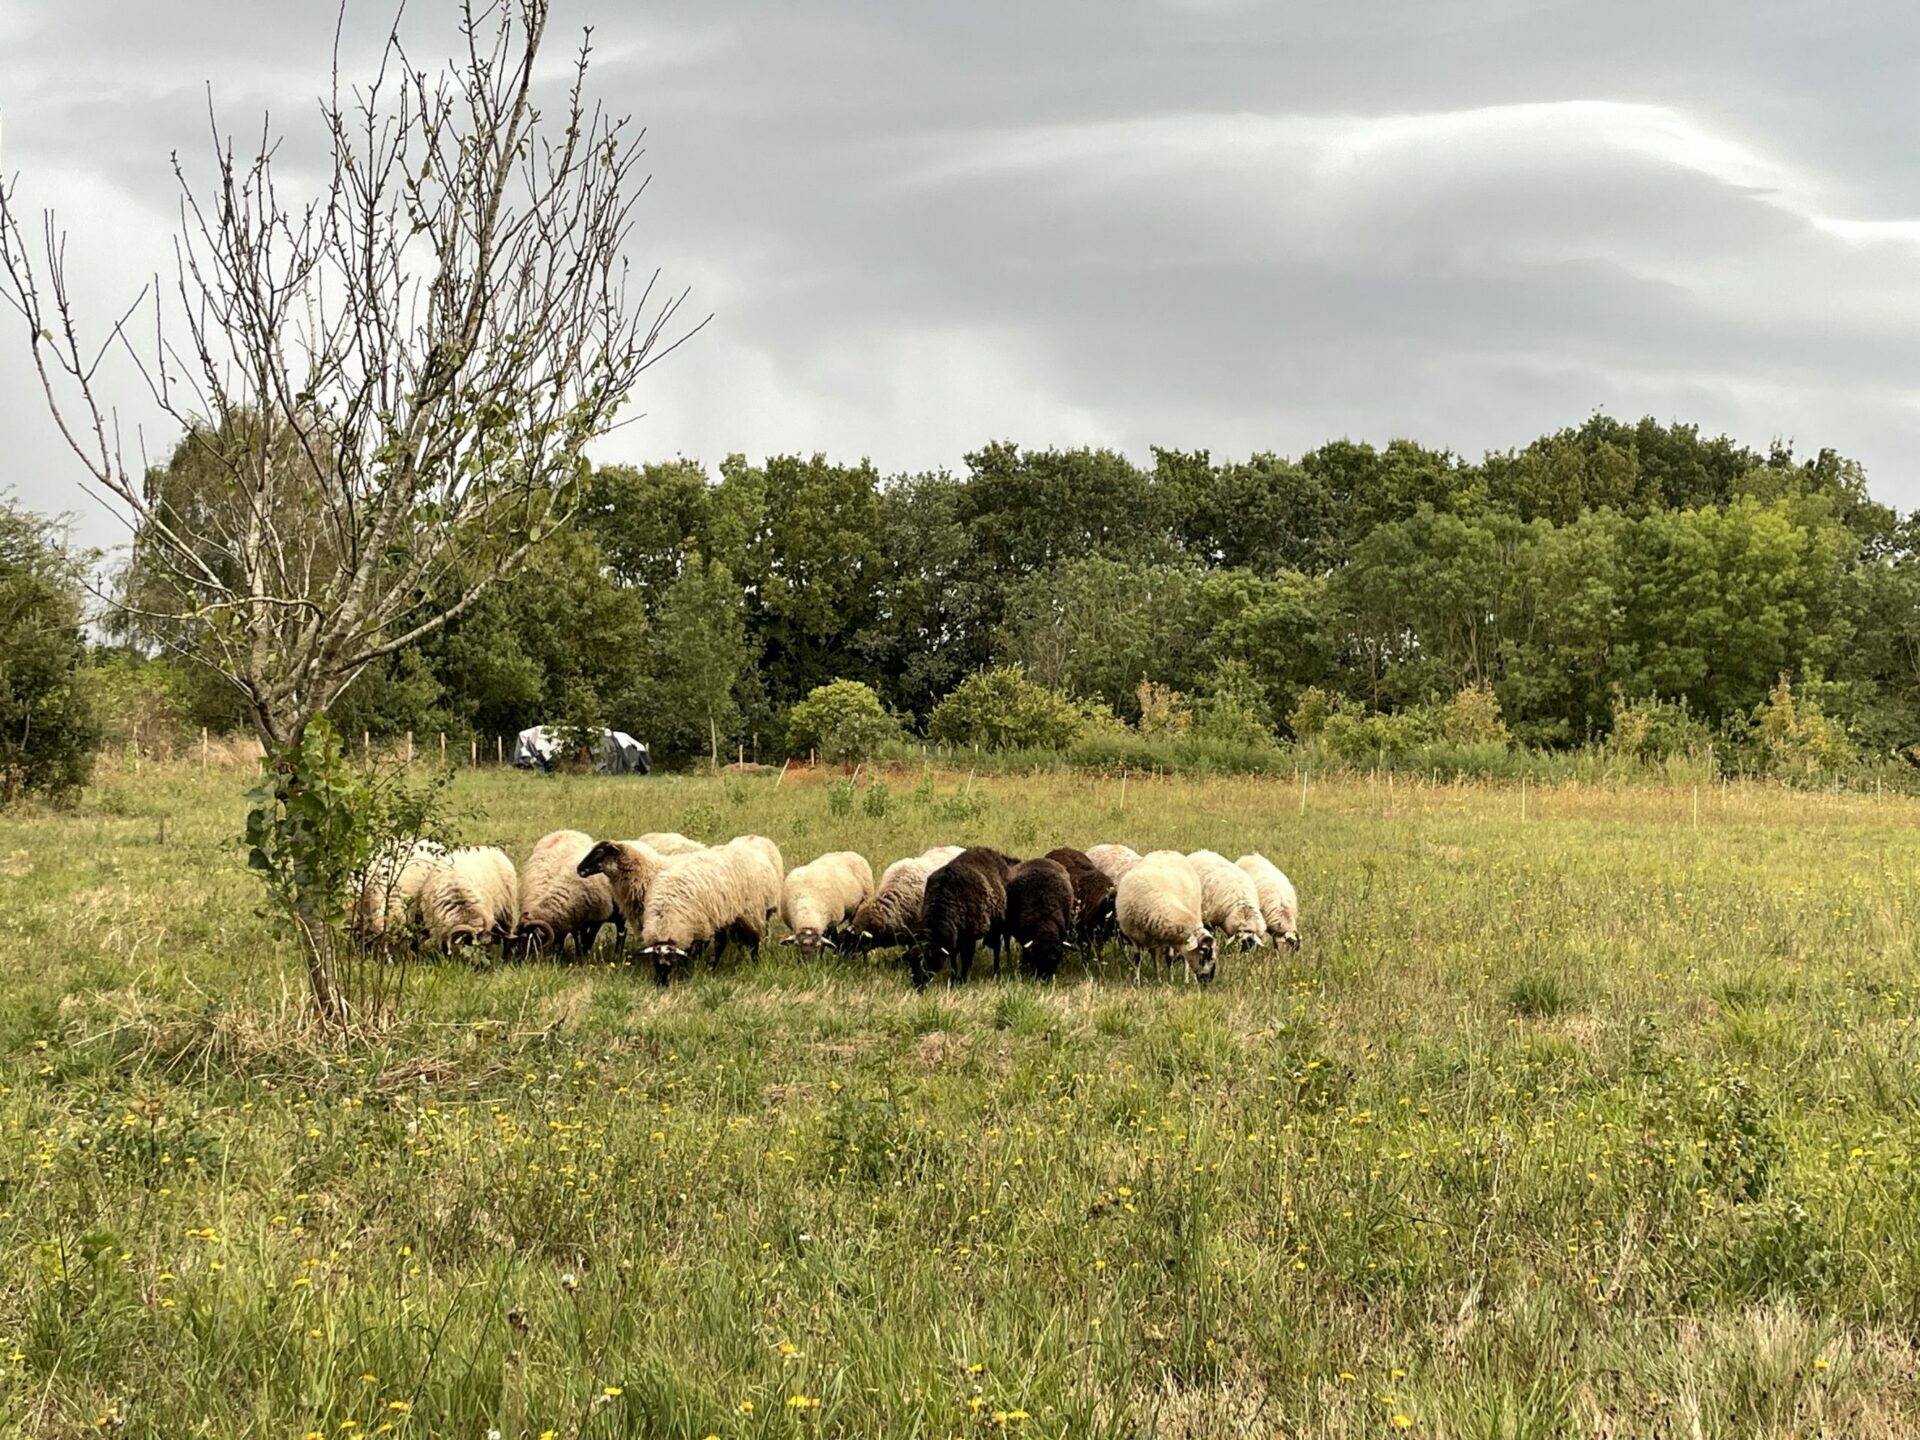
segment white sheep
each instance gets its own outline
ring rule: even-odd
[[[355,903],[352,927],[355,936],[365,944],[381,939],[391,931],[404,931],[419,919],[419,895],[431,877],[448,863],[446,848],[432,841],[419,840],[403,847],[397,843],[384,850],[368,867]]]
[[[895,861],[886,868],[872,897],[858,908],[850,923],[859,948],[906,945],[922,925],[927,877],[962,852],[962,846],[929,847],[923,854]]]
[[[645,844],[659,855],[668,857],[693,853],[710,848],[705,844],[677,832],[652,832],[639,837],[638,843]]]
[[[782,944],[796,944],[805,958],[815,958],[822,947],[834,947],[834,935],[875,891],[871,862],[855,851],[829,852],[788,872],[784,879],[780,909],[783,921],[791,932]]]
[[[1251,948],[1266,945],[1268,931],[1252,877],[1220,854],[1210,850],[1198,850],[1187,855],[1202,881],[1202,913],[1206,924],[1224,940]]]
[[[1086,851],[1089,860],[1118,886],[1120,881],[1142,858],[1137,852],[1124,844],[1112,843],[1096,844]]]
[[[1241,856],[1235,863],[1253,881],[1261,910],[1269,932],[1282,944],[1297,950],[1301,944],[1298,926],[1298,900],[1294,885],[1287,876],[1258,852]]]
[[[519,873],[519,927],[515,934],[520,944],[532,950],[560,950],[571,936],[577,955],[586,956],[603,925],[612,920],[623,945],[627,919],[616,907],[608,880],[602,875],[581,876],[576,867],[594,847],[594,839],[581,831],[563,830],[550,833],[538,841]]]
[[[444,950],[457,943],[480,944],[508,938],[518,926],[518,894],[516,869],[504,851],[491,846],[455,848],[429,876],[419,894],[419,909],[428,938]]]
[[[642,920],[642,953],[652,958],[659,983],[665,986],[675,964],[690,959],[699,950],[712,945],[712,963],[717,965],[726,947],[741,946],[756,956],[769,914],[778,907],[781,881],[770,862],[764,837],[741,837],[724,845],[670,859],[649,885]]]
[[[770,897],[767,901],[765,914],[770,918],[779,908],[781,888],[785,873],[784,858],[777,844],[768,837],[749,834],[735,837],[727,842],[727,846],[741,848],[758,857],[764,864],[772,876]]]
[[[1131,866],[1119,882],[1116,894],[1116,916],[1121,934],[1135,952],[1135,979],[1139,978],[1141,951],[1163,957],[1169,966],[1175,953],[1184,956],[1190,972],[1204,982],[1214,978],[1214,941],[1202,918],[1202,885],[1198,872],[1185,855],[1175,851],[1154,851]]]

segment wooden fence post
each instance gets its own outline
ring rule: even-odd
[[[405,762],[410,768],[414,760],[414,734],[412,730],[407,730],[406,736]]]
[[[209,763],[209,736],[207,727],[203,726],[201,736],[201,769],[203,774],[207,771]]]
[[[439,732],[438,741],[439,739],[440,760],[441,768],[445,769],[447,762],[447,752],[446,737],[444,732]]]
[[[504,765],[504,743],[503,736],[496,734],[496,760],[498,764]]]

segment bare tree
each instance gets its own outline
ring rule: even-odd
[[[643,370],[692,333],[676,329],[685,292],[656,297],[657,274],[631,286],[626,252],[639,193],[642,132],[585,96],[591,33],[578,50],[563,107],[550,119],[535,102],[536,67],[551,0],[467,0],[460,9],[465,52],[433,76],[412,64],[395,22],[371,82],[342,91],[337,34],[332,89],[319,108],[331,160],[305,189],[275,181],[276,142],[266,122],[257,145],[238,152],[210,111],[214,172],[200,187],[174,156],[181,201],[174,275],[153,285],[98,342],[83,339],[66,264],[66,243],[51,214],[29,229],[13,188],[0,187],[0,295],[20,314],[48,405],[81,466],[81,482],[130,521],[147,581],[123,600],[169,642],[223,674],[242,691],[264,742],[289,745],[359,672],[458,616],[572,512],[586,444],[611,429]],[[101,364],[115,350],[132,357],[161,411],[183,427],[218,477],[187,512],[149,489],[142,463],[130,471],[116,417],[101,392]]]

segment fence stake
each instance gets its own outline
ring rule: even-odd
[[[444,732],[439,732],[440,763],[443,770],[446,768],[447,760],[447,754],[446,737]]]
[[[784,780],[788,767],[792,763],[790,758],[783,760],[783,764],[779,775],[776,780],[776,789],[778,789]]]
[[[1521,817],[1522,822],[1526,821],[1528,812],[1527,801],[1527,777],[1523,775],[1521,781],[1520,789]]]
[[[477,735],[470,736],[470,768],[477,768],[477,756],[478,752],[477,747]]]
[[[414,734],[410,729],[406,734],[406,746],[405,757],[406,763],[410,768],[414,760]]]
[[[1699,827],[1699,788],[1697,782],[1692,788],[1692,828],[1697,831]]]
[[[209,758],[209,737],[207,727],[202,726],[201,739],[201,768],[204,774],[208,768]]]
[[[370,730],[363,730],[363,760],[370,761]]]
[[[1303,767],[1301,773],[1300,812],[1304,814],[1307,808],[1308,790],[1308,767]]]
[[[496,737],[496,760],[498,764],[504,764],[504,744],[503,737],[497,734]]]
[[[743,771],[745,767],[745,743],[741,742],[738,748],[738,765]]]
[[[1122,781],[1120,792],[1119,808],[1123,813],[1125,808],[1128,775],[1126,769],[1123,767]]]

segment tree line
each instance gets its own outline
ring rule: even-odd
[[[1920,528],[1870,496],[1861,466],[1829,450],[1802,460],[1782,443],[1762,452],[1688,425],[1596,417],[1476,462],[1400,439],[1381,448],[1341,439],[1292,459],[1156,449],[1147,465],[1107,449],[1031,450],[995,442],[965,457],[963,470],[884,476],[871,465],[800,456],[598,467],[581,480],[575,520],[537,547],[529,565],[435,634],[364,672],[332,709],[342,732],[508,734],[533,723],[611,724],[642,736],[669,762],[744,745],[776,759],[786,747],[791,707],[836,679],[864,683],[906,727],[921,730],[966,678],[1001,666],[1134,728],[1190,724],[1245,739],[1298,738],[1383,717],[1372,737],[1389,744],[1392,718],[1431,712],[1468,690],[1491,697],[1505,735],[1530,747],[1572,747],[1610,737],[1624,705],[1667,707],[1701,735],[1742,736],[1787,676],[1801,714],[1819,713],[1856,754],[1902,754],[1920,735]],[[147,478],[165,513],[187,515],[213,475],[187,443]],[[210,680],[182,684],[194,722],[237,723],[239,714]],[[139,547],[122,580],[138,601]],[[127,638],[149,648],[165,639],[135,627]]]
[[[961,471],[892,475],[820,456],[601,466],[578,478],[574,520],[535,546],[530,563],[436,633],[367,668],[331,709],[341,733],[507,736],[532,723],[610,724],[644,737],[667,763],[743,747],[772,760],[823,734],[817,711],[794,708],[833,681],[856,682],[874,696],[863,744],[910,732],[953,743],[1060,746],[1121,728],[1246,746],[1308,740],[1356,757],[1449,740],[1563,749],[1598,743],[1670,748],[1786,744],[1811,769],[1912,754],[1920,736],[1920,521],[1873,499],[1860,466],[1830,450],[1802,459],[1781,443],[1761,452],[1686,425],[1599,417],[1474,462],[1410,442],[1330,442],[1295,459],[1155,449],[1148,465],[1109,450],[1028,450],[998,442],[967,456]],[[139,616],[154,584],[138,540],[114,581],[129,607],[85,666],[111,720],[244,729],[245,706],[221,679],[170,656],[182,638]],[[6,621],[20,637],[1,698],[10,726],[43,747],[55,725],[33,721],[28,689],[83,707],[87,684],[57,682],[60,663],[83,664],[76,571],[35,524],[12,511],[0,592],[23,596]],[[205,436],[190,437],[145,477],[150,503],[182,532],[226,476]],[[17,789],[32,768],[15,740],[3,765]],[[82,744],[97,734],[98,715],[65,727]],[[468,582],[456,568],[442,581],[447,604]],[[49,773],[74,776],[73,744]]]

